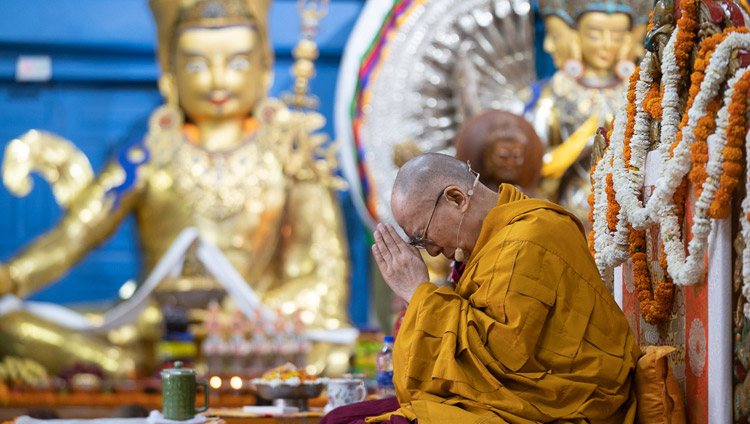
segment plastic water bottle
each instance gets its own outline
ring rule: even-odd
[[[394,342],[394,338],[390,336],[385,336],[383,340],[383,348],[378,352],[376,365],[377,367],[377,394],[381,397],[396,396],[395,388],[393,382],[393,363],[392,354]]]

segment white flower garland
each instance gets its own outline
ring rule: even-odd
[[[628,253],[628,240],[625,213],[621,208],[618,216],[618,225],[615,234],[609,230],[606,216],[608,211],[608,200],[606,192],[606,175],[612,172],[612,164],[613,157],[621,156],[621,150],[617,148],[622,146],[622,140],[627,119],[627,102],[622,102],[615,119],[615,124],[609,144],[609,148],[597,165],[592,177],[594,190],[594,218],[593,227],[595,234],[594,242],[595,260],[602,276],[606,267],[611,267],[623,262]],[[621,225],[625,227],[624,243],[620,229]]]
[[[604,194],[604,187],[607,183],[602,181],[606,177],[605,164],[609,164],[608,160],[609,150],[599,161],[592,175],[592,184],[594,196],[592,231],[594,231],[594,258],[598,268],[600,275],[604,275],[606,270],[606,263],[609,258],[605,258],[603,252],[604,247],[609,243],[611,243],[606,222],[607,204],[606,192]]]
[[[634,133],[631,142],[631,170],[625,166],[623,154],[625,128],[627,124],[627,114],[624,107],[618,112],[608,151],[599,163],[592,176],[594,188],[594,231],[595,259],[601,273],[608,266],[617,266],[628,258],[628,223],[637,229],[645,229],[650,223],[658,222],[667,258],[668,272],[677,285],[692,285],[701,278],[710,223],[707,213],[720,182],[728,121],[728,108],[735,83],[747,69],[742,69],[732,77],[722,107],[717,116],[717,128],[708,138],[709,160],[706,169],[708,176],[693,211],[692,239],[688,245],[689,256],[685,256],[684,242],[673,202],[674,192],[691,169],[690,148],[695,139],[694,131],[699,119],[706,114],[707,105],[716,96],[726,79],[729,60],[733,51],[739,48],[750,49],[750,34],[731,33],[717,47],[712,55],[699,91],[688,113],[688,123],[682,130],[682,138],[673,151],[673,157],[669,157],[670,146],[676,138],[681,117],[679,113],[680,105],[679,86],[681,77],[674,53],[677,33],[677,28],[673,33],[663,52],[661,69],[663,88],[661,133],[659,151],[663,162],[654,192],[645,205],[638,197],[643,187],[645,162],[649,143],[650,116],[643,109],[643,101],[652,81],[649,70],[654,59],[650,53],[644,58],[636,89],[636,113]],[[606,218],[608,206],[606,191],[606,175],[612,171],[616,199],[621,207],[616,232],[609,232]],[[750,299],[750,255],[750,246],[742,253],[745,264],[743,294]],[[746,240],[750,240],[750,222],[746,219],[750,209],[750,201],[747,197],[742,204],[743,210],[742,231]],[[746,138],[748,149],[750,149],[750,138]],[[746,183],[750,194],[750,178]],[[746,311],[750,317],[750,305]]]

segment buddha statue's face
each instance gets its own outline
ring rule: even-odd
[[[264,55],[260,37],[252,26],[239,25],[216,28],[206,27],[193,27],[183,30],[177,38],[173,59],[173,72],[180,105],[188,118],[195,123],[235,118],[243,118],[249,116],[257,102],[265,95],[266,82],[269,70],[265,69]]]
[[[490,128],[486,136],[485,146],[483,154],[483,168],[490,172],[491,176],[499,182],[517,183],[522,172],[525,158],[525,148],[528,141],[522,129],[509,117],[501,116]]]
[[[553,15],[549,15],[544,18],[545,30],[545,36],[543,44],[544,51],[551,55],[555,66],[559,69],[561,69],[566,60],[572,57],[571,44],[573,32],[567,23],[560,17]]]
[[[463,124],[455,140],[456,157],[461,160],[470,160],[480,174],[480,180],[489,187],[495,188],[501,183],[515,184],[528,188],[533,187],[538,179],[542,161],[543,147],[532,126],[528,124],[522,116],[499,110],[488,110],[472,117]]]
[[[586,12],[578,20],[578,36],[581,52],[581,56],[587,71],[598,77],[605,77],[614,75],[614,67],[619,59],[628,58],[632,50],[631,43],[631,26],[630,17],[623,13]]]

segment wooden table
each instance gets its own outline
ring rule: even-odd
[[[318,424],[323,415],[322,412],[314,413],[315,412],[276,417],[242,416],[237,414],[233,415],[224,415],[220,413],[218,416],[227,424]],[[66,407],[61,410],[60,418],[98,418],[106,415],[107,410],[103,407]],[[19,408],[0,408],[0,424],[13,424],[14,418],[26,414],[27,410]]]
[[[212,408],[206,413],[218,416],[228,424],[318,424],[323,415],[322,408],[314,408],[309,412],[291,414],[283,416],[267,417],[253,416],[243,413],[242,409],[236,408]]]
[[[136,392],[124,393],[56,393],[43,391],[35,392],[20,392],[6,391],[0,393],[0,421],[9,420],[22,415],[28,415],[30,410],[41,409],[54,411],[61,418],[80,418],[87,419],[111,417],[120,408],[126,405],[139,405],[148,410],[161,410],[161,394]],[[212,407],[237,407],[256,404],[257,398],[251,394],[233,394],[229,393],[218,397],[211,395],[210,402]],[[196,397],[196,405],[202,407],[204,394],[200,393]]]
[[[130,392],[124,393],[55,393],[50,391],[22,392],[3,390],[0,394],[0,424],[4,421],[11,421],[16,417],[29,414],[29,410],[42,409],[54,411],[60,418],[67,419],[78,418],[83,419],[106,418],[111,417],[120,408],[126,405],[139,405],[148,410],[161,410],[161,394],[157,393]],[[223,419],[228,424],[318,424],[323,415],[322,410],[326,403],[326,398],[309,399],[309,404],[313,411],[279,417],[251,416],[242,412],[241,406],[256,404],[257,398],[251,394],[242,394],[222,393],[219,397],[213,392],[210,400],[211,408],[208,412]],[[197,393],[196,398],[196,406],[203,406],[203,393]]]

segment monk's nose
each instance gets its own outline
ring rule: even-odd
[[[425,250],[427,251],[430,256],[434,257],[438,256],[441,252],[442,248],[439,247],[434,245],[429,245],[431,246],[426,246]]]

